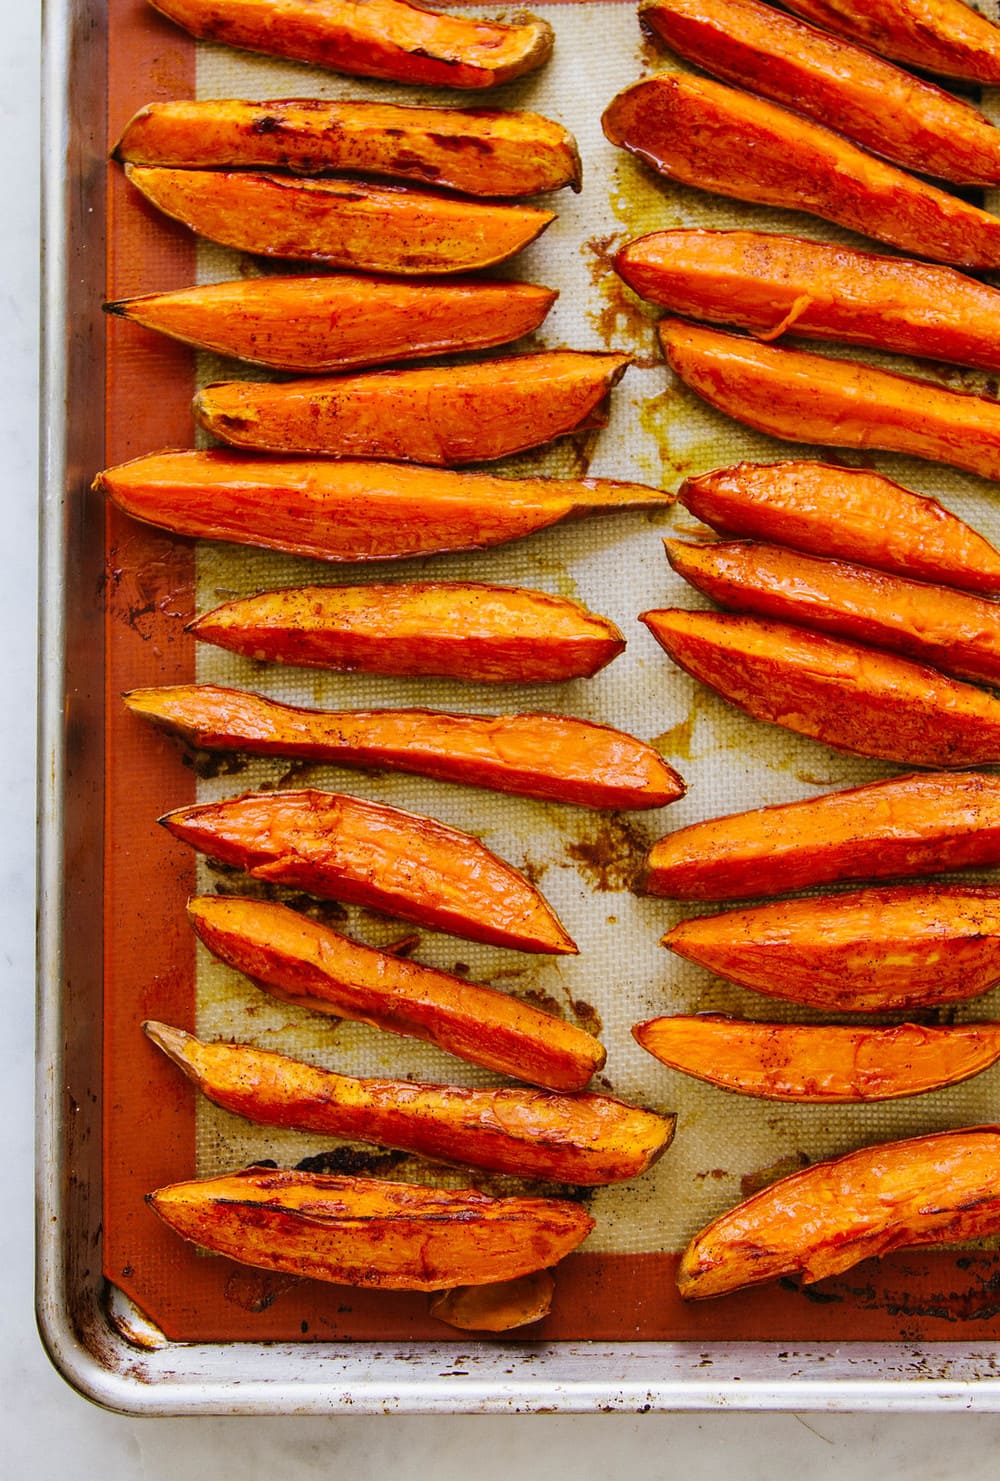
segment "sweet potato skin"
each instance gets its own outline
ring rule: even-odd
[[[129,709],[203,750],[232,750],[369,768],[408,771],[458,783],[595,808],[633,809],[662,807],[684,795],[684,781],[651,746],[612,728],[556,714],[468,715],[422,710],[320,712],[282,704],[256,694],[210,685],[181,685],[132,691],[123,697]]]
[[[118,161],[178,168],[283,168],[302,175],[348,170],[449,188],[467,194],[490,197],[530,196],[568,186],[581,189],[581,163],[573,136],[561,125],[536,113],[511,110],[469,110],[407,106],[384,102],[286,98],[259,102],[231,99],[182,100],[149,104],[130,119],[113,153]]]
[[[477,90],[498,85],[541,67],[551,56],[555,36],[549,23],[527,15],[512,25],[441,13],[399,0],[258,0],[151,0],[155,8],[198,38],[327,67],[336,72],[401,82]]]
[[[753,1284],[799,1273],[807,1284],[841,1272],[865,1258],[882,1256],[900,1248],[980,1238],[1000,1229],[1000,1199],[995,1172],[1000,1145],[1000,1128],[988,1126],[944,1132],[861,1149],[837,1160],[816,1164],[779,1181],[713,1221],[692,1240],[683,1255],[676,1280],[685,1300],[720,1295]]]
[[[1000,1023],[963,1024],[934,1027],[906,1023],[885,1028],[752,1022],[713,1014],[661,1017],[635,1026],[631,1032],[643,1048],[666,1065],[732,1092],[764,1099],[817,1104],[857,1103],[901,1098],[959,1083],[985,1070],[1000,1059]]]
[[[104,305],[107,311],[182,342],[263,367],[303,373],[357,369],[389,361],[403,361],[459,351],[489,348],[528,335],[540,325],[557,297],[556,291],[530,283],[388,280],[347,273],[323,277],[271,276],[210,284],[127,299]]]
[[[661,941],[673,951],[757,992],[820,1008],[849,1012],[880,1012],[961,1000],[979,995],[1000,980],[1000,891],[979,886],[874,886],[842,894],[774,902],[681,921]]]
[[[697,822],[658,839],[647,856],[643,887],[646,893],[681,900],[721,901],[775,895],[842,880],[884,879],[1000,865],[1000,778],[984,772],[911,774],[809,799]]]
[[[674,496],[641,485],[598,479],[504,478],[481,472],[443,470],[374,461],[278,458],[214,449],[158,453],[137,458],[99,474],[93,485],[133,518],[182,535],[256,545],[330,562],[392,560],[450,550],[483,549],[519,539],[564,520],[619,511],[669,508]]]
[[[789,0],[789,8],[821,27],[855,40],[881,54],[943,75],[987,83],[1000,82],[1000,33],[986,18],[962,0],[842,0]]]
[[[351,270],[412,275],[472,272],[505,261],[536,238],[555,217],[551,212],[523,205],[496,205],[449,198],[407,188],[327,179],[303,179],[266,172],[185,170],[125,165],[126,177],[154,206],[199,235],[226,246],[268,257],[299,259]]]
[[[687,75],[664,73],[632,85],[614,99],[602,118],[606,136],[670,179],[736,199],[807,212],[918,255],[959,266],[986,268],[1000,266],[1000,219],[876,159],[831,131],[764,100],[708,80]]]
[[[833,446],[894,451],[953,465],[992,480],[1000,479],[1000,408],[993,400],[850,361],[764,345],[748,339],[672,320],[662,322],[659,332],[670,367],[694,391],[726,415],[777,438]]]
[[[370,1179],[322,1175],[252,1166],[236,1174],[170,1185],[147,1195],[148,1204],[175,1232],[207,1249],[250,1265],[353,1286],[433,1291],[454,1285],[491,1284],[549,1267],[582,1243],[595,1223],[580,1205],[568,1200],[528,1198],[492,1199],[471,1189],[452,1191]]]
[[[679,228],[646,236],[624,246],[614,258],[615,269],[636,293],[683,316],[738,327],[769,343],[787,331],[801,337],[843,342],[990,370],[1000,370],[1000,348],[990,326],[1000,311],[1000,292],[948,267],[896,258],[777,233]]]
[[[641,618],[676,663],[755,718],[778,724],[846,752],[929,768],[959,768],[1000,762],[1000,699],[913,661],[789,625],[738,615],[675,609],[644,613]]]
[[[679,501],[698,518],[724,535],[744,536],[787,545],[818,555],[843,559],[929,581],[980,592],[1000,592],[1000,552],[932,498],[914,493],[873,471],[790,460],[773,464],[744,463],[686,480],[678,492]]]
[[[176,1027],[149,1021],[143,1025],[146,1035],[166,1053],[210,1101],[253,1122],[392,1147],[430,1159],[467,1165],[515,1175],[596,1187],[641,1175],[666,1149],[673,1133],[674,1121],[606,1096],[587,1093],[572,1097],[541,1090],[510,1087],[482,1090],[456,1086],[346,1076],[243,1043],[204,1043]]]
[[[993,685],[1000,685],[1000,605],[982,597],[914,581],[841,561],[827,560],[759,542],[721,542],[699,545],[667,539],[665,543],[669,563],[686,581],[724,607],[788,622],[900,653],[957,677]]]
[[[345,587],[294,588],[226,603],[189,625],[196,638],[258,658],[298,665],[396,675],[442,675],[475,682],[549,682],[593,675],[624,650],[625,642],[616,626],[575,603],[540,591],[455,582],[399,583]]]
[[[905,168],[959,183],[988,185],[1000,181],[1000,133],[973,106],[846,41],[753,0],[648,0],[640,6],[640,22],[645,32],[665,42],[675,52],[725,82],[745,88],[808,117]]]
[[[194,418],[208,433],[232,445],[278,453],[397,460],[444,467],[494,460],[541,445],[584,428],[607,425],[606,399],[630,362],[626,355],[554,350],[447,367],[403,369],[281,383],[236,381],[208,385],[193,398]]]
[[[202,896],[188,902],[188,919],[201,942],[219,959],[274,996],[317,1013],[362,1022],[380,1030],[428,1042],[467,1061],[558,1092],[582,1090],[607,1058],[602,1044],[587,1032],[505,993],[353,941],[283,905],[236,896]]]
[[[424,816],[345,795],[306,790],[252,794],[176,810],[159,819],[174,836],[223,863],[244,869],[251,877],[300,888],[318,896],[337,899],[471,939],[522,950],[556,954],[575,953],[577,949],[538,890],[514,868],[490,852],[478,839]]]

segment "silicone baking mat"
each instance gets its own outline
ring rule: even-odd
[[[144,1205],[144,1193],[168,1182],[266,1159],[505,1192],[515,1183],[300,1134],[255,1127],[203,1101],[140,1032],[145,1017],[283,1052],[344,1072],[489,1085],[497,1079],[429,1047],[279,1004],[195,947],[182,907],[193,891],[250,891],[251,883],[199,861],[154,822],[171,807],[268,787],[306,785],[345,791],[432,815],[475,834],[537,881],[580,947],[579,958],[541,959],[421,931],[416,958],[521,995],[600,1034],[609,1056],[595,1087],[678,1115],[675,1144],[644,1178],[584,1195],[598,1224],[582,1250],[559,1266],[554,1314],[516,1338],[887,1338],[996,1336],[1000,1267],[987,1249],[905,1254],[809,1289],[792,1282],[689,1308],[678,1301],[672,1280],[678,1252],[703,1223],[779,1173],[869,1142],[994,1120],[998,1069],[944,1092],[868,1107],[787,1106],[735,1097],[665,1069],[636,1046],[629,1027],[658,1013],[717,1009],[759,1018],[809,1019],[809,1011],[755,997],[665,953],[657,939],[684,911],[629,890],[648,844],[671,827],[727,811],[798,798],[891,774],[894,767],[847,757],[746,718],[672,666],[636,618],[649,607],[705,604],[668,570],[660,535],[701,530],[685,510],[572,524],[498,550],[376,566],[330,566],[242,547],[189,543],[147,530],[108,509],[107,647],[105,1270],[171,1338],[448,1338],[420,1295],[361,1292],[249,1271],[185,1247]],[[584,166],[584,191],[550,198],[559,219],[501,274],[552,285],[561,296],[528,347],[619,348],[634,355],[606,429],[509,462],[507,468],[631,478],[674,489],[685,475],[741,460],[816,454],[753,434],[709,409],[671,379],[656,348],[654,311],[639,304],[612,273],[610,255],[629,238],[670,225],[753,226],[850,241],[812,218],[770,212],[666,184],[603,140],[599,113],[616,92],[645,73],[679,63],[643,43],[632,4],[590,0],[537,8],[557,29],[556,57],[541,73],[504,88],[499,105],[532,108],[562,121],[577,135]],[[269,760],[195,762],[120,706],[126,688],[194,679],[240,686],[296,703],[335,708],[412,704],[489,712],[546,708],[614,724],[652,741],[689,784],[684,800],[654,813],[600,814],[407,777]],[[575,598],[616,621],[629,641],[626,653],[592,681],[505,688],[281,669],[192,644],[184,621],[229,597],[290,584],[387,579],[476,579],[535,587]],[[166,97],[376,97],[459,105],[482,101],[347,78],[191,40],[136,0],[111,0],[109,148],[136,107]],[[108,323],[107,462],[196,441],[188,404],[197,383],[258,372],[187,350],[114,318]],[[145,205],[111,166],[108,232],[109,298],[268,271],[259,261],[201,242]],[[859,460],[940,499],[995,540],[1000,533],[991,486],[968,475],[890,456]],[[408,932],[363,911],[296,901],[355,936],[382,945]],[[893,362],[905,369],[997,393],[981,376]],[[994,994],[927,1019],[996,1017]]]

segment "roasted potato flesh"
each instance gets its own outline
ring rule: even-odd
[[[675,1121],[598,1094],[565,1095],[517,1086],[483,1090],[456,1086],[347,1076],[244,1043],[204,1043],[174,1026],[147,1020],[145,1033],[173,1060],[209,1100],[253,1122],[392,1147],[430,1159],[473,1166],[517,1176],[588,1185],[619,1182],[643,1173],[667,1149]]]
[[[572,601],[537,590],[454,582],[398,582],[358,586],[292,588],[228,602],[197,619],[190,627],[197,639],[260,659],[302,666],[406,676],[441,675],[471,682],[506,683],[553,682],[593,675],[624,651],[625,641],[615,624]]]
[[[486,473],[342,459],[276,458],[219,450],[156,453],[101,471],[93,485],[135,519],[188,536],[249,544],[331,562],[393,560],[445,551],[488,548],[521,538],[565,520],[648,509],[668,510],[674,497],[642,485],[599,479],[504,478]]]
[[[581,1091],[605,1062],[605,1048],[589,1033],[508,993],[434,969],[402,956],[363,945],[280,904],[238,896],[200,896],[188,902],[188,917],[199,939],[214,956],[274,996],[315,1013],[362,1022],[383,1031],[428,1042],[469,1062],[554,1090]]]
[[[1000,777],[985,772],[911,774],[798,801],[700,821],[671,832],[655,843],[647,856],[643,888],[651,894],[686,900],[726,900],[775,895],[833,881],[913,876],[1000,864]]]
[[[973,886],[905,885],[869,887],[841,894],[774,902],[681,921],[668,931],[661,942],[675,952],[757,992],[821,1008],[850,1012],[887,1011],[960,1000],[981,994],[1000,980],[1000,889]]]
[[[643,29],[710,74],[803,114],[906,169],[960,183],[991,184],[1000,179],[1000,133],[973,106],[838,37],[816,29],[757,0],[646,0],[639,10]]]
[[[342,765],[406,771],[469,785],[596,808],[636,809],[661,807],[683,795],[684,781],[649,745],[612,728],[555,714],[467,715],[425,710],[318,711],[285,705],[256,694],[210,685],[182,685],[135,690],[124,696],[128,708],[162,728],[180,736],[195,748],[293,757]]]
[[[994,400],[856,362],[763,344],[741,337],[672,320],[660,323],[661,340],[671,369],[698,395],[734,419],[777,438],[832,446],[895,451],[958,467],[990,479],[1000,479],[1000,410]]]
[[[436,467],[454,467],[513,455],[579,431],[606,425],[608,396],[630,362],[628,356],[563,350],[497,358],[458,366],[388,370],[350,376],[299,379],[283,383],[235,381],[207,385],[194,397],[194,419],[210,434],[231,445],[281,454],[400,460]]]
[[[642,619],[675,662],[755,718],[769,721],[851,753],[933,768],[978,766],[1000,762],[1000,699],[911,660],[788,624],[737,614],[668,609],[643,614]]]
[[[730,1091],[764,1099],[804,1103],[833,1104],[889,1100],[921,1093],[962,1082],[1000,1060],[1000,1023],[935,1026],[904,1024],[886,1028],[755,1022],[707,1014],[664,1016],[633,1027],[633,1036],[647,1051],[669,1067]]]
[[[877,158],[836,133],[771,102],[694,75],[665,72],[640,81],[619,94],[606,109],[602,121],[606,137],[670,179],[737,200],[802,211],[921,256],[958,266],[989,268],[1000,265],[1000,219]]]
[[[471,1189],[455,1191],[359,1178],[320,1175],[251,1166],[241,1172],[166,1186],[146,1196],[151,1207],[175,1232],[206,1249],[253,1266],[359,1287],[434,1291],[453,1286],[491,1284],[553,1266],[587,1237],[595,1222],[579,1204],[566,1200],[530,1198],[493,1199]]]
[[[430,1301],[430,1313],[437,1319],[460,1330],[498,1332],[507,1331],[537,1322],[550,1314],[556,1283],[548,1271],[539,1271],[515,1280],[490,1285],[459,1287],[435,1294]]]
[[[943,75],[988,83],[1000,82],[1000,30],[965,0],[863,0],[789,0],[789,8],[824,28],[857,41],[876,52]]]
[[[525,15],[508,24],[440,12],[401,0],[262,0],[151,0],[155,8],[198,38],[326,67],[336,72],[401,82],[467,89],[490,88],[532,71],[549,61],[555,33],[547,22]]]
[[[1000,1196],[996,1176],[1000,1128],[989,1126],[946,1132],[865,1148],[833,1161],[820,1163],[786,1177],[712,1222],[689,1243],[678,1269],[678,1287],[685,1300],[721,1295],[751,1285],[799,1273],[807,1284],[835,1275],[868,1258],[883,1256],[897,1249],[980,1238],[1000,1231]]]
[[[574,138],[563,126],[536,113],[512,110],[436,108],[371,101],[285,98],[260,102],[231,99],[182,100],[149,104],[131,118],[113,153],[121,162],[177,168],[283,168],[299,174],[352,171],[450,188],[467,194],[490,197],[530,196],[567,186],[580,190],[581,166]]]
[[[554,220],[554,213],[534,207],[466,201],[402,187],[378,186],[358,181],[296,178],[271,172],[186,170],[125,165],[126,177],[153,205],[197,234],[225,246],[269,257],[294,259],[363,272],[415,275],[474,272],[507,260],[536,238]]]
[[[862,566],[818,557],[759,542],[723,542],[696,544],[667,539],[665,543],[669,564],[687,581],[723,607],[796,624],[877,648],[892,650],[957,677],[995,686],[1000,685],[1000,605],[983,597],[915,581]]]
[[[540,325],[557,297],[556,291],[532,283],[386,279],[355,273],[341,273],[323,277],[270,275],[256,279],[240,279],[130,298],[105,305],[106,311],[174,339],[264,367],[306,374],[355,369],[391,361],[404,361],[453,352],[488,348],[528,335]]]
[[[160,819],[173,835],[220,862],[244,869],[252,877],[303,889],[320,897],[337,899],[471,939],[528,951],[575,955],[576,947],[539,891],[516,869],[490,852],[479,840],[427,817],[342,794],[305,790],[261,793],[179,809]]]
[[[806,339],[830,340],[990,370],[1000,370],[1000,348],[989,328],[1000,308],[1000,291],[946,266],[865,252],[839,243],[818,242],[775,232],[680,228],[644,236],[620,249],[614,260],[615,270],[638,295],[679,315],[748,330],[755,338],[771,343],[787,333]],[[844,475],[859,475],[863,470],[839,469]],[[881,477],[869,474],[873,484]]]
[[[742,463],[683,481],[677,498],[692,514],[721,533],[770,541],[829,558],[840,558],[928,581],[981,592],[1000,592],[1000,552],[933,498],[914,493],[876,472],[807,461],[787,461],[770,464]]]

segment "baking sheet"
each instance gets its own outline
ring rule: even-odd
[[[287,1164],[329,1152],[327,1141],[251,1127],[197,1098],[138,1032],[146,1016],[292,1053],[342,1071],[490,1083],[492,1077],[425,1047],[278,1005],[194,948],[181,911],[189,890],[249,887],[195,860],[154,826],[167,807],[275,784],[328,786],[425,812],[473,832],[536,879],[581,947],[579,959],[543,960],[421,932],[419,959],[492,982],[599,1030],[610,1054],[602,1085],[625,1097],[679,1113],[675,1145],[644,1179],[587,1195],[598,1229],[560,1271],[557,1312],[532,1338],[882,1337],[995,1335],[994,1257],[987,1252],[899,1257],[805,1293],[789,1286],[682,1309],[670,1280],[677,1252],[698,1227],[773,1170],[877,1140],[993,1119],[999,1071],[913,1101],[857,1108],[785,1107],[733,1097],[662,1068],[632,1042],[629,1025],[658,1013],[721,1009],[763,1018],[810,1018],[807,1011],[755,997],[663,952],[656,940],[681,911],[626,888],[647,844],[670,826],[763,802],[783,801],[892,773],[893,767],[849,758],[746,719],[674,668],[635,618],[646,607],[702,604],[667,568],[658,536],[697,528],[683,510],[667,522],[642,515],[559,528],[502,550],[367,568],[328,566],[234,547],[185,544],[144,530],[108,512],[106,969],[105,1272],[173,1337],[458,1337],[428,1320],[423,1298],[286,1285],[195,1255],[159,1226],[141,1200],[151,1186],[268,1157]],[[622,86],[669,60],[643,45],[631,5],[592,3],[539,7],[558,30],[553,66],[505,90],[503,102],[560,117],[578,136],[585,167],[584,194],[553,197],[560,219],[505,271],[560,288],[560,300],[535,343],[630,350],[637,360],[616,392],[607,430],[516,461],[537,470],[635,478],[674,488],[683,475],[749,457],[767,460],[807,452],[757,436],[716,414],[673,383],[655,348],[653,318],[611,274],[608,258],[625,239],[666,225],[758,225],[850,240],[808,218],[766,212],[662,183],[602,139],[599,111]],[[263,760],[198,776],[168,743],[119,708],[121,689],[195,675],[302,703],[337,706],[416,703],[469,709],[552,708],[622,726],[654,741],[690,785],[684,801],[654,814],[601,815],[420,780]],[[301,581],[382,580],[388,575],[523,583],[580,599],[620,623],[629,650],[593,681],[504,689],[279,670],[191,644],[182,620],[230,596]],[[130,0],[113,0],[110,142],[134,108],[156,96],[376,96],[454,102],[453,98],[334,77],[209,45],[196,47]],[[109,336],[108,462],[193,438],[186,404],[195,383],[247,372],[116,322]],[[260,271],[250,260],[194,240],[133,198],[115,171],[111,182],[109,297]],[[991,487],[970,476],[890,456],[865,460],[911,487],[931,492],[996,540],[1000,529]],[[496,1188],[498,1179],[422,1168],[415,1160],[367,1153],[364,1164],[396,1176]],[[341,924],[376,944],[402,932],[352,909]],[[947,1017],[996,1017],[997,994],[946,1010]],[[947,371],[950,383],[976,384],[971,373]]]

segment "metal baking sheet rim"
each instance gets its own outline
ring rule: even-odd
[[[650,1412],[721,1409],[823,1411],[1000,1411],[1000,1347],[992,1343],[965,1352],[952,1344],[899,1344],[495,1343],[394,1347],[386,1344],[168,1344],[103,1280],[100,1258],[100,982],[92,949],[100,883],[80,867],[81,847],[101,842],[99,641],[100,602],[94,566],[87,563],[86,490],[91,469],[101,465],[102,418],[68,416],[103,364],[100,301],[104,270],[103,218],[106,15],[101,0],[46,0],[43,21],[43,325],[40,520],[37,1061],[36,1212],[36,1310],[41,1341],[58,1371],[80,1394],[110,1409],[134,1415],[388,1413]]]

